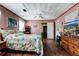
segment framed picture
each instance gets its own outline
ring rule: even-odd
[[[8,19],[8,27],[11,28],[17,27],[17,21],[15,19],[9,18]]]
[[[70,35],[79,36],[79,19],[75,19],[75,20],[64,24],[64,30],[65,34],[64,32],[65,35]]]

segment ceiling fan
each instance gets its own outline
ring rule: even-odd
[[[37,14],[39,15],[34,16],[34,18],[40,18],[45,19],[45,17],[43,17],[42,13]]]

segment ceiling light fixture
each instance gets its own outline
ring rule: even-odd
[[[25,12],[27,12],[27,10],[25,9],[22,10]]]
[[[24,10],[23,8],[24,12],[28,12],[29,15],[31,16],[31,15],[28,9],[25,4],[26,3],[22,3],[22,5],[23,5],[25,9]]]

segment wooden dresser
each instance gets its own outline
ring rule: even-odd
[[[6,49],[5,51],[6,47],[6,41],[3,41],[2,33],[0,33],[0,56],[4,55],[5,53],[6,55]]]
[[[23,33],[27,34],[31,34],[31,27],[29,26],[25,26],[25,32]]]
[[[0,56],[4,55],[6,53],[5,48],[6,50],[6,42],[4,41],[0,41]]]
[[[75,56],[79,56],[79,37],[73,36],[64,36],[64,34],[61,38],[61,46],[70,54]]]

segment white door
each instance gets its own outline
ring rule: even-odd
[[[54,37],[54,31],[53,33],[54,29],[53,26],[54,28],[54,24],[52,23],[47,23],[47,38],[49,39],[53,39]]]
[[[19,20],[19,31],[25,31],[25,24],[24,20],[20,19]]]

